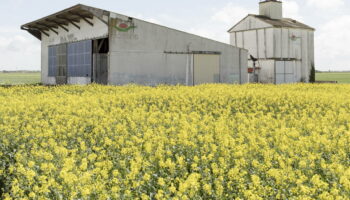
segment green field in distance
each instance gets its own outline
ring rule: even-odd
[[[33,84],[40,83],[40,72],[16,72],[4,73],[0,72],[0,85],[10,85],[29,84]],[[350,73],[334,72],[324,72],[320,73],[316,73],[316,80],[319,81],[338,81],[338,83],[350,83]]]
[[[350,73],[348,72],[323,72],[321,73],[317,73],[316,76],[316,80],[319,81],[337,81],[339,83],[350,83]]]
[[[12,72],[6,73],[0,72],[0,85],[14,85],[29,84],[33,84],[40,83],[41,79],[41,75],[40,72]]]

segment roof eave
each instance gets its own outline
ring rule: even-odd
[[[226,32],[231,33],[232,33],[232,30],[243,21],[250,16],[251,16],[253,15],[249,14],[237,23],[231,28]]]
[[[50,30],[58,34],[55,30],[59,27],[64,28],[68,33],[68,28],[64,27],[71,23],[78,28],[80,28],[76,23],[82,19],[88,23],[93,26],[92,22],[88,20],[95,16],[96,17],[106,24],[108,23],[103,20],[103,15],[109,15],[109,11],[104,10],[80,4],[71,7],[55,13],[45,17],[39,19],[32,22],[27,23],[21,26],[21,29],[27,31],[34,36],[40,40],[42,39],[41,35],[43,34],[47,35]],[[77,11],[83,12],[85,14],[77,13]]]

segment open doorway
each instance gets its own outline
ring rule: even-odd
[[[101,38],[103,39],[98,39],[93,41],[93,70],[92,82],[94,82],[100,84],[108,84],[108,63],[109,43],[109,39],[107,38]]]

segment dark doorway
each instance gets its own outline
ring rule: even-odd
[[[108,84],[108,60],[109,46],[109,42],[108,38],[104,38],[102,39],[94,40],[93,43],[93,75],[92,82],[94,82],[100,84]]]

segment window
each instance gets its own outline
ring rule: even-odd
[[[92,41],[90,40],[86,40],[88,41],[84,41],[72,43],[68,44],[68,76],[71,77],[91,77],[92,65]]]
[[[57,46],[51,46],[53,47],[49,47],[49,61],[48,76],[51,77],[55,77],[57,73]]]

